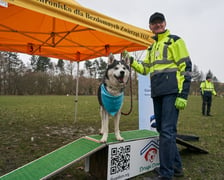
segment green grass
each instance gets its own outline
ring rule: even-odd
[[[95,96],[79,96],[77,120],[74,124],[75,96],[0,96],[0,172],[0,176],[23,165],[56,149],[85,135],[98,134],[100,126],[99,107]],[[201,97],[191,96],[189,99],[187,108],[183,111],[181,111],[178,126],[179,134],[192,134],[200,137],[199,141],[192,143],[209,151],[209,154],[198,154],[187,151],[180,145],[182,159],[184,167],[185,177],[180,179],[198,180],[205,179],[219,180],[224,179],[223,166],[224,168],[224,155],[223,151],[224,143],[223,137],[224,131],[223,125],[224,121],[224,115],[223,111],[224,103],[224,99],[217,97],[213,98],[212,112],[213,116],[209,117],[201,116]],[[129,116],[122,116],[120,127],[121,131],[132,130],[138,129],[138,109],[137,100],[134,96],[133,111]],[[67,170],[52,178],[53,179],[88,179],[90,175],[83,172],[83,163],[82,161]],[[126,96],[123,111],[128,113],[130,106],[130,98]],[[141,179],[145,176],[151,176],[150,172],[132,179]],[[113,121],[110,121],[110,132],[113,132]]]

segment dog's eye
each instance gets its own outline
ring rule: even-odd
[[[113,69],[117,70],[120,68],[116,67]]]
[[[126,67],[123,67],[123,70],[126,70]]]

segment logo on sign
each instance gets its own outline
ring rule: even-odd
[[[154,162],[156,155],[157,157],[159,147],[158,140],[154,141],[156,140],[152,140],[141,149],[140,154],[140,155],[145,157],[143,158],[147,161],[152,162],[150,163]]]
[[[157,154],[157,149],[155,148],[151,148],[145,153],[144,157],[146,161],[148,161],[153,162]]]

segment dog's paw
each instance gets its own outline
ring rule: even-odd
[[[115,138],[119,141],[124,141],[124,138],[120,136],[119,136]]]
[[[101,138],[100,143],[106,143],[107,141],[107,139]]]

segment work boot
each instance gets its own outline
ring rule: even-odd
[[[181,169],[183,168],[179,169],[175,167],[174,168],[174,176],[177,177],[183,177],[184,175],[183,169]],[[159,168],[158,167],[153,170],[158,174],[159,174]]]
[[[162,177],[163,176],[159,176],[152,179],[155,180],[172,180],[172,178]]]
[[[183,177],[184,175],[183,169],[178,169],[174,167],[174,176],[177,177]]]
[[[202,110],[202,115],[205,116],[206,114],[204,110]]]
[[[163,177],[161,176],[157,176],[157,177],[152,178],[150,177],[146,177],[142,179],[144,180],[172,180],[172,178]]]

